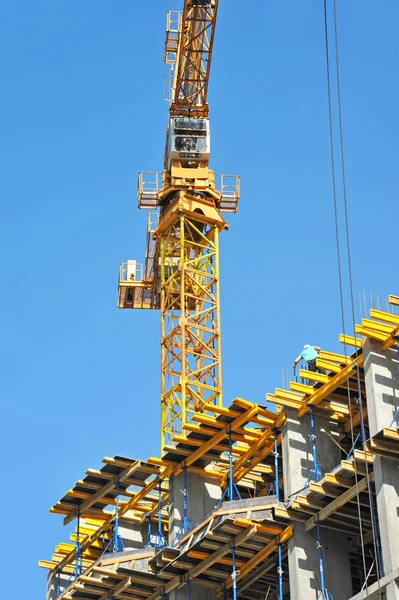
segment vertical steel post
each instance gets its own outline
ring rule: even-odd
[[[184,480],[183,486],[184,484],[183,493],[183,532],[185,535],[188,531],[188,527],[187,506],[187,468],[185,463],[184,462],[183,471],[183,482]]]
[[[160,546],[158,547],[162,547],[164,544],[163,542],[164,540],[162,532],[162,483],[160,479],[159,481],[159,487],[158,508],[158,524],[159,538],[160,536],[159,542]]]
[[[231,426],[229,429],[229,497],[230,501],[234,500],[234,490],[233,476],[232,455],[232,443],[231,430]]]
[[[75,577],[76,579],[79,575],[80,567],[79,561],[80,551],[80,510],[78,506],[77,517],[77,531],[76,552],[76,556],[75,573]]]
[[[233,600],[237,600],[237,592],[236,577],[237,579],[236,564],[235,549],[234,544],[231,549],[232,553],[232,564],[233,570],[232,574],[233,590]]]
[[[279,541],[277,545],[278,549],[278,567],[277,571],[278,575],[278,600],[283,600],[283,579],[282,558],[282,545]]]
[[[151,543],[151,519],[150,515],[147,515],[148,521],[148,530],[147,528],[148,534],[148,541],[147,545]]]
[[[277,436],[278,430],[277,428],[273,428],[274,438],[274,458],[275,480],[275,492],[276,500],[280,502],[279,483],[279,476],[278,447]]]
[[[320,582],[322,594],[322,598],[325,600],[329,600],[328,593],[325,586],[324,574],[324,570],[323,555],[321,542],[320,529],[319,523],[317,521],[317,546],[319,553],[319,564]]]
[[[308,405],[310,410],[311,437],[312,449],[313,460],[314,464],[313,468],[314,474],[314,480],[317,481],[320,479],[321,475],[320,469],[317,460],[317,454],[315,440],[316,440],[315,429],[313,414],[313,410],[311,405]]]

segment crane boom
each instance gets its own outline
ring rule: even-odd
[[[181,22],[179,41],[176,59],[176,68],[170,110],[170,116],[184,115],[189,116],[208,116],[207,96],[218,5],[218,0],[186,0],[184,6]]]

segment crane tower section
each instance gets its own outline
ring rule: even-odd
[[[138,183],[138,206],[151,210],[148,219],[146,253],[144,268],[134,261],[123,263],[120,267],[118,304],[120,308],[140,308],[161,309],[161,451],[179,441],[189,429],[195,414],[206,411],[210,404],[222,405],[219,290],[219,232],[228,227],[221,212],[236,212],[239,195],[239,178],[231,175],[216,175],[208,166],[210,155],[210,127],[207,94],[218,5],[218,0],[185,0],[182,12],[170,11],[168,15],[164,58],[168,69],[167,86],[167,98],[170,102],[163,172],[140,172]]]

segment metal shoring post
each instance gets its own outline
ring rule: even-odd
[[[392,422],[390,424],[390,428],[392,428],[392,427],[395,422],[398,423],[399,417],[399,408],[397,408],[394,415]],[[399,350],[399,346],[398,344],[398,348]]]
[[[278,600],[283,600],[283,579],[282,558],[282,545],[279,541],[277,545],[278,549],[278,566],[277,570],[278,576]]]
[[[396,345],[398,356],[398,361],[399,359],[399,335],[393,335],[393,339],[396,341]]]
[[[229,429],[229,492],[230,500],[231,502],[234,498],[233,499],[234,492],[233,485],[233,476],[232,455],[232,447],[231,430],[231,426]]]
[[[160,479],[159,481],[159,485],[158,506],[158,537],[158,546],[155,547],[161,548],[165,546],[166,544],[165,539],[162,532],[162,483]]]
[[[235,548],[234,544],[231,548],[232,556],[232,568],[233,566],[232,576],[233,588],[232,586],[233,592],[233,600],[237,600],[237,589],[236,582],[237,576],[236,565]]]
[[[61,592],[61,587],[60,582],[61,570],[58,564],[57,573],[57,599]]]
[[[274,484],[275,488],[275,493],[276,499],[279,503],[280,500],[279,485],[279,467],[278,458],[279,456],[278,451],[278,447],[277,436],[278,430],[277,428],[273,428],[274,438],[274,460],[275,476],[275,480]]]
[[[188,529],[187,507],[187,470],[186,463],[184,463],[183,470],[183,482],[184,480],[183,487],[183,532],[184,536],[187,533]]]
[[[113,536],[113,545],[112,552],[118,552],[124,550],[124,545],[122,540],[119,534],[119,478],[118,476],[116,486],[116,495],[115,514],[115,518]]]
[[[311,436],[310,436],[312,444],[312,448],[313,462],[314,463],[313,468],[314,481],[318,481],[321,476],[321,471],[317,462],[317,454],[315,441],[316,439],[314,422],[312,406],[309,403],[310,414],[311,432]]]
[[[186,600],[190,600],[190,579],[188,575],[186,582]]]
[[[75,579],[77,579],[80,573],[79,574],[80,568],[80,509],[78,506],[77,515],[77,524],[76,545],[76,554],[75,575]]]
[[[320,532],[320,527],[318,522],[316,523],[317,527],[317,548],[319,552],[319,565],[320,581],[322,596],[323,600],[328,600],[328,595],[326,599],[325,583],[324,580],[324,575],[323,556],[321,543]]]
[[[148,540],[146,546],[147,547],[151,545],[151,518],[149,514],[147,514],[146,517],[148,520]]]

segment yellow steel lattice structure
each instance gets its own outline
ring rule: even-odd
[[[221,357],[220,353],[218,225],[201,222],[183,212],[173,224],[168,227],[161,237],[161,373],[162,433],[161,448],[171,442],[174,435],[184,431],[184,426],[195,412],[202,411],[205,402],[221,405]]]
[[[168,13],[164,59],[169,69],[167,96],[170,102],[163,172],[141,172],[138,183],[138,207],[159,211],[158,223],[152,218],[147,227],[146,257],[143,269],[134,259],[123,264],[120,271],[118,305],[122,308],[144,308],[161,309],[161,449],[176,443],[175,436],[186,436],[185,425],[189,424],[194,414],[222,404],[219,297],[219,232],[227,226],[220,212],[236,212],[240,189],[239,178],[233,175],[217,175],[209,168],[210,140],[209,108],[207,102],[207,95],[218,5],[218,0],[184,0],[182,12],[172,11]]]

